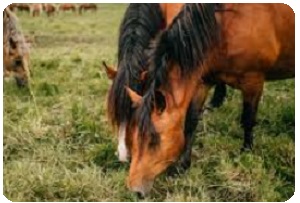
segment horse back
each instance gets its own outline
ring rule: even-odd
[[[233,73],[258,72],[265,74],[265,78],[278,79],[294,76],[295,56],[295,15],[292,9],[288,6],[284,4],[232,4],[228,5],[225,5],[225,11],[227,6],[231,8],[226,11],[217,14],[220,20],[220,24],[222,43],[222,52],[224,57],[223,64],[220,64],[220,68],[227,66],[223,71],[230,69]]]

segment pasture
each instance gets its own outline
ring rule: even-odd
[[[125,183],[129,165],[120,163],[115,155],[117,139],[106,117],[106,95],[111,83],[107,78],[102,65],[102,59],[109,64],[116,64],[118,32],[119,25],[127,5],[121,4],[99,4],[97,13],[87,12],[82,15],[66,12],[49,18],[44,15],[34,18],[25,13],[17,13],[25,35],[30,36],[34,41],[31,52],[31,66],[32,74],[31,95],[29,89],[18,89],[13,81],[4,81],[3,145],[4,149],[4,196],[13,201],[138,201],[137,196],[128,190]],[[239,119],[242,101],[239,91],[229,89],[227,98],[222,107],[204,115],[198,127],[193,150],[192,166],[186,173],[176,177],[161,176],[157,181],[152,192],[142,201],[285,201],[294,195],[295,180],[295,80],[266,83],[258,115],[258,124],[255,129],[254,149],[252,153],[240,154],[240,147],[243,139]]]

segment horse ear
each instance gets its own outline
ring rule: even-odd
[[[110,80],[114,80],[117,74],[117,71],[115,70],[111,67],[107,66],[106,62],[102,61],[104,62],[102,62],[104,67],[105,67],[105,70],[107,75]]]
[[[136,93],[136,92],[129,88],[130,87],[125,86],[126,91],[131,100],[133,104],[133,107],[137,107],[140,106],[140,105],[142,101],[142,97]]]
[[[141,73],[140,80],[142,81],[146,80],[148,75],[148,71],[144,71]]]
[[[8,11],[9,13],[8,9],[10,9],[8,7],[4,9],[3,14],[3,18],[6,19],[4,18],[9,18],[9,14]]]

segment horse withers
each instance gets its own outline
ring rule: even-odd
[[[27,85],[30,76],[29,71],[29,49],[22,33],[18,25],[16,16],[7,8],[3,11],[3,56],[4,78],[11,75],[15,77],[16,82],[19,87],[23,87]]]
[[[221,82],[241,90],[243,98],[243,110],[241,118],[241,124],[244,130],[244,142],[242,146],[243,151],[253,148],[253,134],[258,106],[263,90],[264,82],[283,79],[294,78],[295,70],[295,15],[292,9],[284,4],[222,4],[217,7],[213,4],[186,4],[173,21],[157,40],[153,56],[150,60],[149,77],[152,81],[148,83],[147,91],[141,96],[131,89],[127,88],[128,93],[134,105],[138,106],[134,116],[135,120],[130,131],[132,139],[131,148],[131,162],[128,181],[128,186],[131,190],[145,195],[151,190],[154,179],[176,161],[185,150],[184,124],[189,105],[197,93],[200,110],[207,97],[209,89],[217,82]]]

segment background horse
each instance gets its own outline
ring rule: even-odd
[[[244,139],[243,150],[252,149],[253,129],[258,105],[263,89],[264,80],[275,80],[293,78],[295,69],[295,14],[289,6],[282,4],[222,4],[217,7],[213,4],[186,4],[182,10],[165,32],[161,34],[157,41],[151,63],[148,86],[143,98],[132,90],[128,89],[128,93],[134,105],[138,106],[135,123],[136,125],[131,132],[132,140],[131,154],[132,158],[129,175],[128,186],[133,191],[145,194],[150,191],[155,177],[164,171],[172,164],[177,161],[184,148],[185,139],[183,126],[189,105],[196,93],[199,97],[199,109],[203,105],[211,86],[217,82],[222,82],[242,91],[243,99],[243,112],[241,118],[241,124],[244,129]]]
[[[30,13],[30,5],[25,3],[17,3],[16,6],[16,8],[19,10],[17,11],[24,12],[24,11]]]
[[[79,14],[82,14],[83,10],[84,11],[90,10],[96,12],[97,10],[97,5],[93,3],[83,3],[85,4],[80,4],[78,10],[79,8]]]
[[[18,86],[21,87],[25,86],[28,82],[29,74],[29,50],[23,35],[20,30],[17,26],[17,19],[15,15],[7,7],[3,13],[3,57],[4,77],[9,76],[11,73],[15,78]]]
[[[30,5],[31,13],[32,17],[35,17],[40,16],[43,10],[43,8],[42,4],[32,4]]]
[[[76,10],[76,6],[73,4],[60,4],[59,7],[59,11],[70,11],[75,12]]]
[[[46,13],[48,17],[53,16],[54,16],[55,12],[56,12],[56,8],[55,5],[47,3],[44,3],[43,5],[43,9]]]

